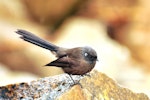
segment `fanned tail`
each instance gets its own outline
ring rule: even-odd
[[[58,46],[55,45],[50,43],[49,42],[42,39],[27,31],[20,29],[19,29],[15,32],[20,35],[22,36],[20,38],[26,41],[41,47],[49,50],[57,52],[56,51],[58,50]]]

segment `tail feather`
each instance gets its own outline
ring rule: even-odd
[[[56,51],[58,50],[58,46],[55,45],[50,43],[49,42],[42,39],[27,31],[19,29],[19,30],[16,31],[17,35],[18,34],[22,36],[20,38],[26,41],[36,45],[44,48],[49,50],[57,52]]]

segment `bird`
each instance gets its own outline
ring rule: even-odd
[[[38,46],[46,49],[51,51],[56,57],[57,59],[45,65],[46,66],[54,66],[62,68],[64,72],[70,75],[84,75],[89,72],[93,69],[96,63],[97,59],[97,55],[96,51],[92,48],[88,46],[81,47],[67,48],[61,47],[53,44],[37,36],[32,33],[22,29],[17,29],[19,30],[15,31],[18,35],[19,34],[21,39],[23,39],[23,40]]]

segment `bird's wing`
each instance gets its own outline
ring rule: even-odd
[[[70,59],[66,56],[59,58],[45,65],[46,66],[50,66],[63,67],[61,68],[67,67],[71,67],[71,63]]]

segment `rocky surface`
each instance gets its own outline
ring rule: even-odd
[[[0,88],[0,100],[21,100],[19,99],[26,100],[72,100],[132,100],[149,100],[149,98],[143,93],[135,93],[128,89],[123,87],[118,84],[113,80],[104,74],[96,71],[95,70],[90,73],[90,74],[83,76],[72,76],[73,80],[74,78],[74,83],[72,79],[66,74],[58,75],[58,76],[42,78],[38,80],[33,81],[29,83],[25,83],[13,84],[1,87]]]
[[[60,46],[67,47],[84,46],[86,45],[94,47],[98,54],[99,60],[94,68],[105,73],[118,81],[116,82],[134,91],[139,92],[145,93],[150,96],[150,66],[149,58],[150,60],[149,31],[149,18],[150,12],[149,7],[149,0],[123,0],[119,1],[115,0],[108,0],[104,1],[98,0],[87,1],[83,2],[81,7],[74,6],[81,0],[73,1],[75,0],[66,0],[62,3],[61,1],[55,0],[50,0],[46,2],[41,0],[39,0],[35,3],[30,0],[17,0],[13,1],[7,0],[0,0],[0,77],[0,85],[4,85],[8,84],[17,83],[24,81],[30,81],[38,77],[43,77],[62,73],[61,69],[57,69],[54,67],[41,67],[54,59],[50,52],[33,45],[20,40],[18,35],[14,31],[18,29],[24,29],[29,31],[51,42]],[[59,29],[58,27],[54,33],[52,33],[53,27],[62,20],[64,21],[62,22]],[[125,46],[119,44],[115,41],[111,40],[105,33],[109,33],[110,36],[121,43],[127,44]],[[67,15],[74,9],[71,8],[77,8],[77,13],[72,14],[73,18]],[[25,73],[31,73],[36,75],[36,77],[30,74],[23,74]],[[131,49],[127,49],[126,46],[130,48]],[[9,70],[7,72],[5,68]]]

